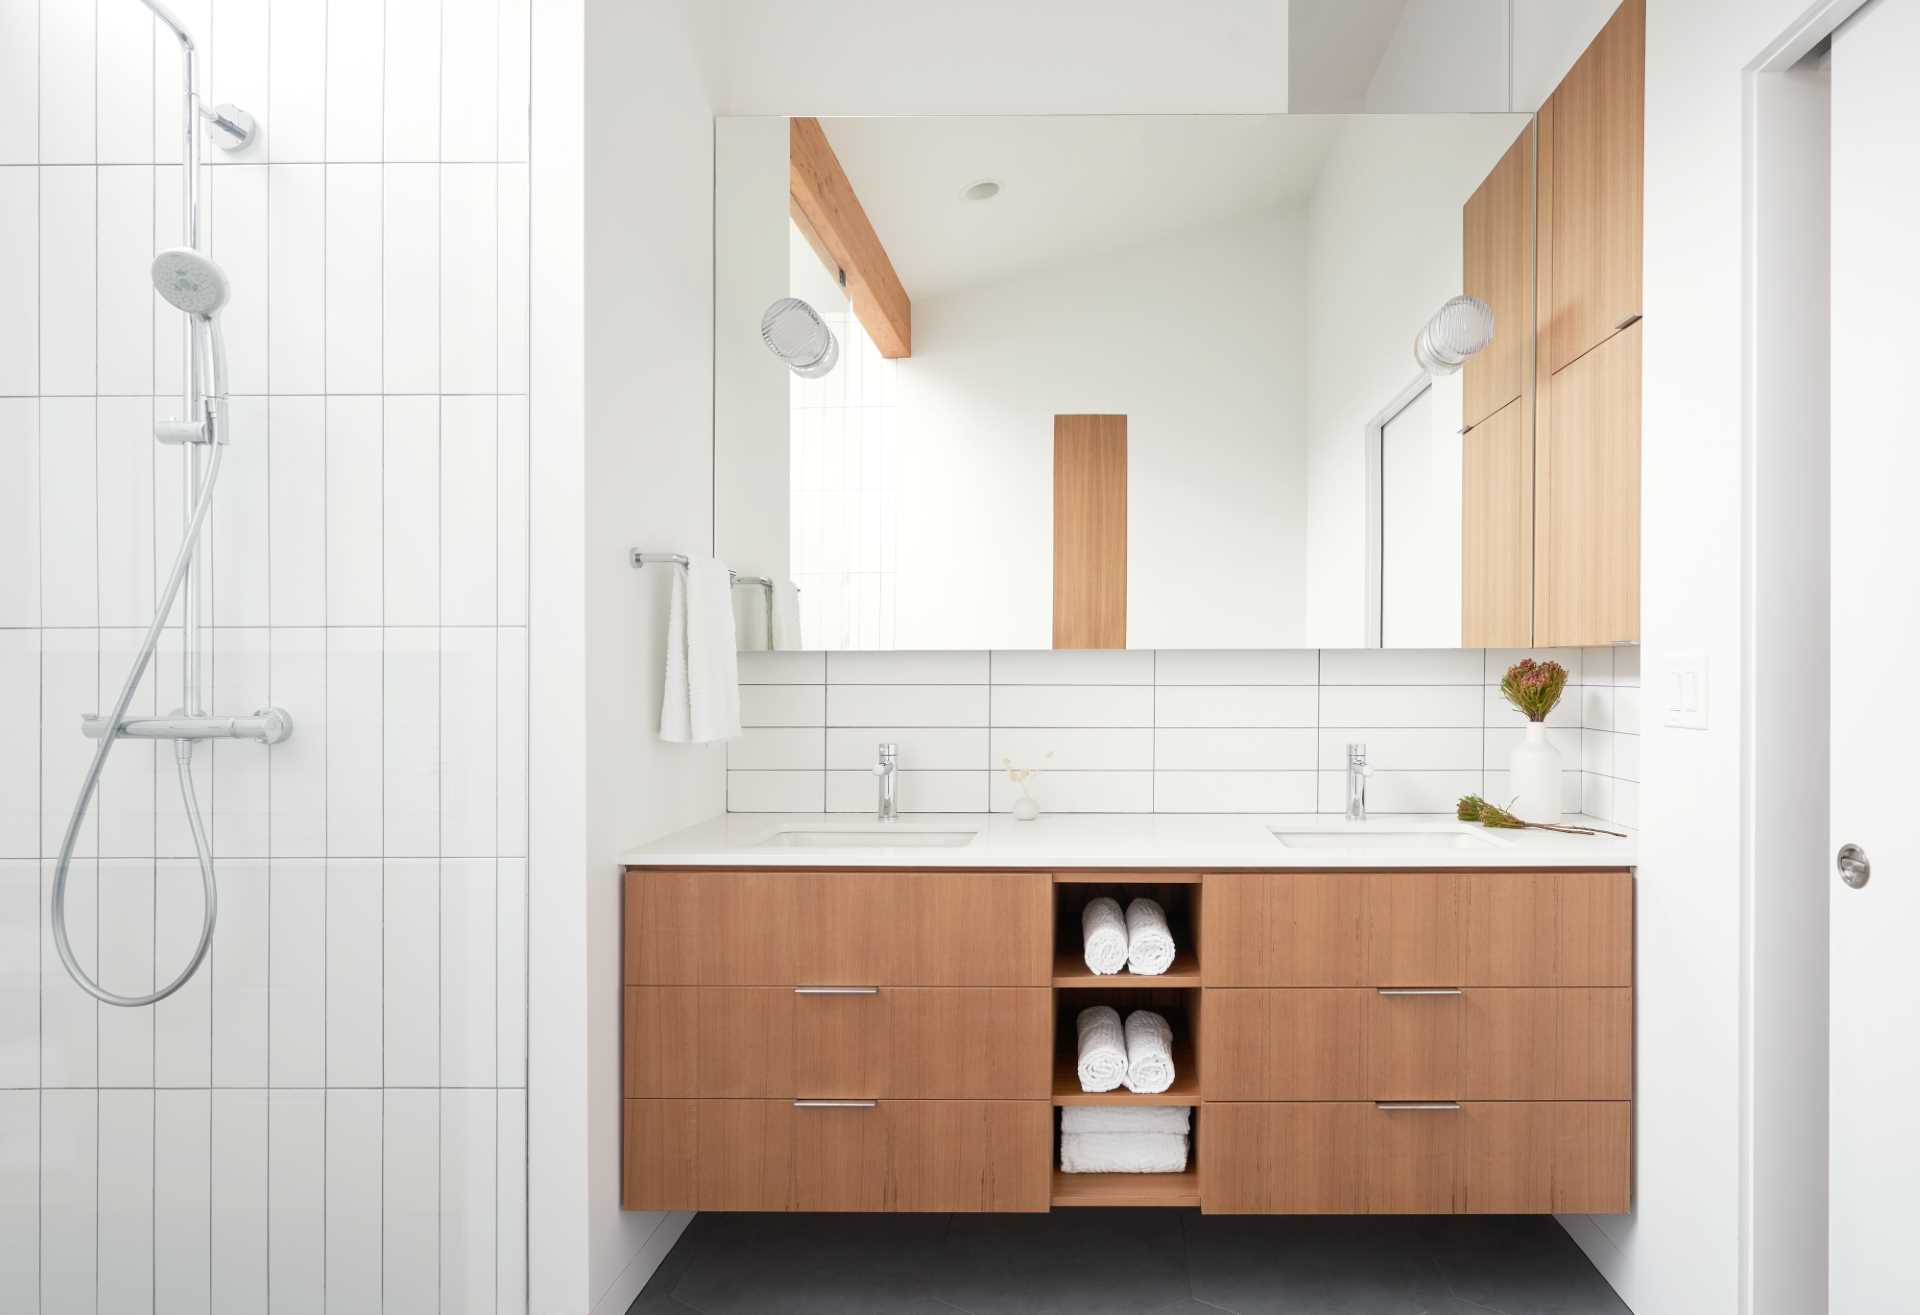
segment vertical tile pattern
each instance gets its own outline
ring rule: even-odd
[[[870,769],[880,740],[899,745],[899,803],[904,812],[1007,811],[1020,793],[1006,766],[1042,768],[1029,788],[1044,809],[1056,812],[1341,812],[1346,744],[1365,742],[1373,768],[1369,805],[1380,813],[1450,813],[1461,794],[1503,795],[1508,755],[1523,735],[1524,719],[1498,693],[1499,678],[1526,652],[1501,650],[1114,651],[742,653],[743,736],[728,744],[728,807],[734,812],[863,812],[875,806]],[[1537,651],[1569,668],[1569,687],[1547,724],[1563,757],[1564,810],[1637,823],[1637,648]]]
[[[0,717],[29,747],[0,761],[0,1307],[29,1313],[524,1309],[528,506],[528,43],[527,0],[172,0],[199,40],[205,97],[250,109],[261,132],[243,152],[207,151],[201,240],[227,270],[231,438],[207,535],[204,659],[214,711],[243,714],[271,701],[291,710],[297,731],[285,746],[201,745],[191,768],[214,844],[221,912],[210,960],[182,990],[151,1010],[102,1009],[65,977],[47,930],[53,861],[90,748],[76,720],[113,702],[148,621],[183,525],[183,454],[154,444],[152,423],[180,415],[183,318],[151,292],[153,252],[183,243],[178,45],[135,5],[0,0],[0,466]],[[75,956],[111,990],[145,991],[179,973],[201,933],[202,888],[167,746],[120,742],[81,829],[66,901]],[[177,627],[167,633],[131,707],[147,716],[179,706],[184,666]]]

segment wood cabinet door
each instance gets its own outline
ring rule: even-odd
[[[1471,647],[1530,647],[1533,633],[1534,423],[1526,398],[1515,398],[1462,436],[1462,644]]]
[[[1547,872],[1511,871],[1471,873],[1466,877],[1466,985],[1502,987],[1547,986],[1631,986],[1633,978],[1633,877],[1629,871]]]
[[[1551,369],[1556,373],[1615,333],[1642,310],[1645,0],[1625,0],[1552,94],[1550,297],[1546,326]],[[1561,414],[1557,402],[1553,413],[1558,424]]]
[[[890,988],[892,1068],[889,1094],[901,1099],[1047,1099],[1051,1093],[1053,992],[1045,988],[909,988]]]
[[[1464,970],[1463,876],[1451,872],[1383,872],[1365,875],[1368,985],[1379,987],[1454,987],[1462,982]]]
[[[898,985],[937,986],[1050,986],[1052,978],[1052,882],[1046,874],[913,873],[894,877],[900,919],[890,934],[899,958],[895,978]]]
[[[1462,1108],[1435,1101],[1435,1108],[1408,1108],[1391,1105],[1361,1106],[1366,1116],[1366,1212],[1390,1214],[1433,1214],[1454,1212],[1463,1136]]]
[[[1200,1158],[1203,1213],[1362,1213],[1366,1208],[1368,1120],[1373,1107],[1355,1103],[1263,1103],[1210,1102],[1202,1108],[1196,1140]]]
[[[1044,1212],[1050,1205],[1053,1106],[1046,1101],[975,1101],[911,1100],[890,1102],[891,1138],[890,1200],[895,1211]]]
[[[1487,347],[1467,361],[1463,370],[1463,429],[1471,429],[1520,397],[1529,382],[1533,346],[1534,194],[1534,127],[1530,122],[1463,206],[1463,292],[1487,303],[1494,314],[1494,337]]]
[[[1204,878],[1200,958],[1206,986],[1360,986],[1367,982],[1365,935],[1366,878],[1346,872],[1255,874],[1209,874]]]
[[[1601,645],[1638,639],[1640,598],[1641,330],[1637,322],[1599,344],[1551,377],[1551,422],[1536,447],[1536,575],[1535,644],[1542,646]]]

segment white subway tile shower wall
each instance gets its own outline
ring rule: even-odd
[[[9,1311],[380,1311],[448,1310],[524,1311],[527,686],[527,6],[514,0],[184,0],[173,5],[201,42],[208,102],[238,102],[260,118],[260,140],[235,156],[209,150],[206,237],[235,284],[224,319],[234,381],[233,433],[211,523],[207,642],[213,707],[224,712],[282,703],[298,727],[285,746],[220,745],[195,757],[218,863],[220,915],[211,961],[185,990],[151,1011],[97,1007],[66,979],[46,930],[49,871],[88,749],[77,718],[112,701],[179,536],[181,461],[151,441],[150,420],[177,414],[183,318],[151,293],[147,262],[180,238],[178,46],[135,4],[0,0],[0,513],[0,1114],[0,1306]],[[164,749],[122,742],[86,826],[69,896],[75,950],[115,990],[147,989],[183,962],[201,925],[199,880]],[[182,667],[177,625],[134,704],[148,714],[176,706]]]
[[[1045,809],[1057,812],[1338,812],[1344,809],[1344,750],[1348,741],[1365,741],[1374,770],[1368,800],[1376,812],[1450,813],[1463,793],[1503,798],[1508,756],[1525,723],[1499,694],[1498,680],[1525,650],[742,653],[744,737],[729,744],[729,809],[736,812],[872,810],[875,745],[886,739],[899,744],[899,803],[904,812],[1006,811],[1018,794],[1002,764],[1044,768],[1030,789]],[[1566,809],[1633,825],[1637,819],[1638,649],[1623,648],[1540,650],[1569,668],[1570,686],[1547,724],[1565,769]]]

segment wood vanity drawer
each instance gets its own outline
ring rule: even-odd
[[[624,1102],[622,1205],[631,1210],[687,1209],[735,1211],[1035,1211],[1049,1207],[1052,1106],[1042,1101],[870,1101],[837,1105],[777,1100],[628,1100]]]
[[[1043,986],[1051,982],[1051,879],[1044,874],[875,872],[836,873],[678,872],[635,868],[626,874],[625,979],[629,985],[736,986],[806,985]]]
[[[1406,994],[1404,989],[1209,989],[1204,1000],[1208,1045],[1203,1081],[1207,1100],[1251,1101],[1452,1100],[1627,1100],[1632,1096],[1632,994],[1629,988],[1467,988],[1455,994]]]
[[[1627,871],[1565,872],[1328,872],[1206,875],[1201,958],[1208,987],[1282,987],[1627,986],[1632,983],[1632,877]]]
[[[624,1092],[629,1098],[1045,1098],[1050,1094],[1051,992],[1040,988],[876,988],[854,991],[799,987],[628,987],[623,1018]]]
[[[1435,1108],[1396,1108],[1368,1103],[1209,1103],[1202,1110],[1206,1133],[1201,1140],[1203,1209],[1210,1213],[1621,1213],[1629,1207],[1631,1107],[1627,1102],[1434,1102]]]

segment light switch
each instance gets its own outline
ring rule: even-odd
[[[1666,664],[1665,724],[1672,727],[1702,729],[1708,728],[1708,659],[1701,651],[1671,654]]]

